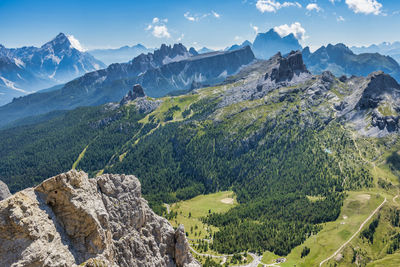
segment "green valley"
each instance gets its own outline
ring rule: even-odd
[[[299,53],[291,53],[287,58],[277,55],[267,61],[257,61],[220,85],[195,90],[183,95],[159,98],[139,97],[122,104],[112,103],[95,107],[84,107],[65,112],[34,124],[18,126],[0,131],[0,175],[13,192],[36,184],[49,177],[72,168],[88,172],[92,177],[105,173],[118,173],[133,174],[139,178],[144,196],[155,211],[169,219],[174,227],[183,224],[194,250],[212,255],[231,255],[224,261],[237,262],[264,255],[263,264],[271,264],[277,257],[287,259],[281,266],[318,266],[322,261],[324,266],[351,266],[356,262],[366,264],[390,259],[398,250],[398,223],[389,218],[396,216],[397,204],[391,200],[397,193],[398,183],[400,142],[396,133],[382,134],[374,126],[365,99],[354,100],[355,96],[364,96],[356,90],[370,90],[373,83],[387,77],[379,73],[372,77],[341,80],[326,72],[315,77],[305,69]],[[388,202],[372,218],[379,218],[378,226],[369,232],[363,232],[371,222],[367,221],[360,231],[364,237],[357,234],[334,257],[328,258],[353,236],[360,226],[386,198]],[[214,259],[221,263],[222,259],[201,257],[205,266],[212,266]],[[365,125],[350,117],[351,112],[357,112]]]

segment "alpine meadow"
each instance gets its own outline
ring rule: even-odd
[[[296,1],[265,0],[247,1],[88,1],[31,1],[19,0],[0,3],[0,72],[0,266],[163,266],[167,267],[262,266],[369,266],[400,267],[400,37],[395,29],[400,26],[399,3],[390,0]]]

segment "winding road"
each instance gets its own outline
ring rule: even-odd
[[[236,265],[234,266],[241,267],[258,267],[259,264],[266,266],[265,265],[261,263],[262,255],[260,256],[257,255],[252,253],[248,253],[253,259],[253,261],[246,265]],[[217,258],[222,258],[223,260],[221,264],[221,265],[227,261],[227,257],[235,255],[233,254],[215,255],[200,253],[195,250],[190,246],[189,246],[192,252],[200,256],[206,257]]]
[[[387,199],[385,198],[383,202],[372,212],[366,220],[362,223],[357,231],[351,236],[349,240],[348,240],[336,251],[329,257],[322,261],[321,262],[319,265],[320,266],[324,265],[323,264],[331,259],[337,255],[347,244],[351,242],[353,238],[357,236],[367,222],[379,211],[382,206],[386,203]]]

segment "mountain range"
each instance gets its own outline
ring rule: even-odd
[[[302,48],[294,34],[289,34],[285,36],[280,36],[272,27],[268,32],[262,33],[258,33],[253,42],[246,40],[240,44],[235,44],[231,46],[226,47],[223,51],[233,51],[242,48],[246,46],[250,46],[255,55],[259,59],[268,59],[272,56],[279,52],[283,54],[287,54],[292,51],[301,50]]]
[[[397,152],[400,146],[400,86],[393,77],[380,71],[365,76],[337,77],[327,70],[317,75],[308,70],[301,51],[293,51],[285,55],[277,53],[267,60],[253,60],[218,85],[195,89],[186,94],[155,99],[147,96],[142,86],[137,85],[118,101],[97,106],[81,107],[60,113],[53,112],[50,119],[0,131],[0,175],[9,186],[12,193],[40,183],[46,178],[71,169],[83,170],[95,178],[90,182],[80,179],[50,179],[33,189],[50,196],[43,206],[57,209],[60,198],[69,192],[79,204],[80,187],[91,189],[90,199],[108,199],[108,194],[118,193],[132,184],[131,179],[119,186],[121,178],[115,176],[112,181],[110,173],[135,174],[140,180],[143,194],[153,209],[174,221],[180,219],[166,210],[163,203],[173,203],[190,199],[198,195],[233,189],[238,204],[224,213],[209,210],[197,225],[201,230],[212,229],[209,247],[213,253],[229,255],[245,252],[262,254],[265,250],[275,258],[284,258],[301,266],[317,266],[326,259],[329,265],[352,266],[355,258],[364,264],[391,260],[398,248],[399,223],[396,196],[400,161]],[[328,258],[345,242],[342,257]],[[169,63],[157,69],[184,61],[194,62],[195,56],[185,60]],[[28,194],[35,204],[42,194]],[[234,52],[218,52],[216,56],[239,55]],[[4,208],[4,213],[21,214],[10,208]],[[182,214],[184,224],[190,219],[191,214]],[[251,52],[249,47],[236,50],[246,54]],[[113,211],[117,211],[119,205],[106,205]],[[173,47],[162,48],[172,56]],[[196,60],[210,60],[206,53]],[[15,196],[26,196],[29,189]],[[190,245],[196,248],[198,241],[194,240]],[[101,210],[103,203],[95,206]],[[362,233],[357,231],[364,224]],[[67,185],[55,187],[59,183]]]
[[[67,82],[88,72],[100,69],[106,67],[103,63],[87,53],[82,51],[80,47],[76,45],[76,39],[61,33],[52,40],[40,47],[27,47],[7,49],[0,44],[0,106],[9,102],[15,97],[25,95],[32,92],[59,84]]]
[[[141,54],[128,63],[119,63],[111,64],[108,68],[92,72],[65,84],[61,89],[41,93],[37,93],[15,99],[10,103],[0,108],[0,125],[4,125],[14,120],[28,116],[43,114],[55,110],[73,109],[80,106],[97,105],[120,100],[134,84],[139,83],[144,87],[147,94],[152,97],[160,97],[172,92],[180,90],[189,90],[200,87],[221,82],[228,76],[238,71],[241,67],[250,63],[254,60],[254,56],[249,46],[235,51],[215,52],[198,55],[193,55],[187,51],[186,47],[181,44],[176,44],[172,46],[163,45],[152,53]]]
[[[284,55],[290,52],[291,48],[300,50],[301,46],[293,35],[282,37],[273,29],[267,32],[258,34],[253,43],[246,41],[239,45],[234,45],[225,49],[225,51],[200,53],[193,48],[187,49],[181,44],[176,44],[172,46],[163,45],[152,53],[143,53],[126,63],[112,63],[108,68],[89,73],[65,84],[56,86],[25,97],[14,99],[14,101],[0,108],[1,127],[11,122],[29,116],[43,114],[55,110],[67,110],[82,106],[103,104],[108,102],[119,101],[134,84],[140,83],[149,97],[159,97],[169,94],[183,93],[197,88],[222,82],[226,77],[235,73],[243,66],[249,64],[257,55],[262,58],[279,51]],[[381,70],[397,79],[400,79],[400,68],[396,61],[390,57],[374,53],[355,54],[349,48],[342,44],[324,46],[311,53],[308,47],[302,50],[305,64],[313,74],[320,74],[327,69],[337,76],[367,75],[372,72]],[[64,35],[60,35],[56,40],[62,39]],[[135,48],[144,49],[140,44]],[[119,51],[111,51],[112,56]],[[129,47],[128,51],[132,51]]]
[[[352,45],[351,50],[358,54],[365,53],[377,53],[390,56],[399,62],[400,62],[400,42],[392,42],[394,43],[387,42],[383,42],[379,44],[373,44],[369,46],[353,46]]]
[[[197,51],[200,55],[201,54],[212,52],[215,52],[215,50],[207,48],[208,47],[204,47],[200,49]]]
[[[311,54],[309,47],[304,48],[303,53],[304,62],[312,73],[319,74],[326,70],[328,70],[338,76],[345,75],[349,76],[353,75],[362,76],[366,76],[370,73],[376,71],[383,71],[391,75],[399,81],[400,81],[400,66],[393,58],[376,53],[368,53],[356,54],[346,46],[343,44],[339,44],[333,45],[329,44],[329,45],[321,47]]]
[[[283,54],[287,54],[291,51],[301,50],[302,48],[295,36],[292,34],[282,37],[273,29],[271,29],[265,33],[258,33],[253,43],[252,48],[254,53],[257,58],[262,59],[268,59],[272,56],[279,51]]]
[[[99,49],[89,50],[88,52],[92,55],[106,64],[109,65],[113,63],[124,63],[130,61],[137,56],[143,53],[148,54],[146,53],[152,52],[155,50],[153,49],[147,48],[141,44],[136,44],[138,45],[130,46],[123,46],[119,48],[113,49]]]

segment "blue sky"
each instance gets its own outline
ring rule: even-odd
[[[39,46],[56,36],[60,32],[73,35],[86,49],[116,47],[141,43],[149,47],[157,47],[162,43],[171,43],[182,42],[187,46],[221,48],[247,40],[253,41],[257,32],[264,32],[275,26],[282,35],[292,32],[296,34],[303,45],[307,45],[314,49],[326,44],[342,42],[348,45],[362,45],[374,43],[400,41],[400,1],[390,0],[227,0],[138,0],[115,0],[111,1],[75,0],[62,1],[28,0],[0,0],[0,43],[8,47],[20,47],[26,45]]]

